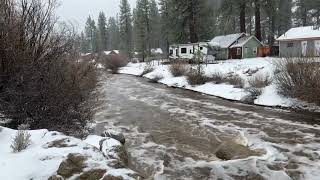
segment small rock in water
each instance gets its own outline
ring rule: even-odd
[[[124,145],[126,141],[124,135],[121,133],[113,133],[105,131],[101,136],[104,137],[109,137],[119,141],[120,143]]]

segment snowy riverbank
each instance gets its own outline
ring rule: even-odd
[[[245,89],[248,85],[249,79],[259,75],[268,76],[272,79],[274,74],[276,61],[282,61],[278,58],[251,58],[253,59],[233,60],[220,61],[214,64],[203,65],[204,73],[209,77],[215,73],[219,73],[223,75],[237,75],[245,81],[245,88],[238,88],[226,83],[218,84],[211,82],[202,85],[194,86],[189,85],[186,76],[178,77],[173,77],[169,70],[169,65],[163,65],[158,62],[153,62],[154,71],[143,76],[149,79],[157,77],[163,78],[157,82],[173,87],[183,88],[186,89],[231,100],[241,101],[249,94]],[[289,107],[307,109],[316,110],[318,108],[291,98],[284,97],[277,93],[277,88],[274,82],[263,89],[262,93],[254,102],[254,104],[259,105],[276,107]],[[144,63],[129,63],[128,65],[120,70],[120,73],[139,76],[143,71],[146,64]]]
[[[31,136],[31,143],[29,147],[21,152],[13,153],[10,147],[17,131],[0,126],[0,142],[1,146],[0,151],[0,167],[1,171],[0,175],[0,179],[20,180],[25,179],[32,179],[37,180],[48,179],[61,179],[78,178],[86,179],[86,177],[101,179],[109,179],[117,177],[120,179],[129,179],[127,180],[137,179],[138,175],[133,171],[124,167],[121,156],[121,152],[118,150],[123,148],[122,144],[118,141],[114,139],[91,135],[84,140],[77,139],[69,136],[66,136],[58,132],[51,132],[47,130],[39,130],[27,131]],[[103,142],[101,146],[99,142]]]

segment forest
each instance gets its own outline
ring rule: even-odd
[[[133,52],[138,52],[149,57],[151,48],[162,48],[166,53],[170,44],[209,41],[215,36],[243,32],[255,36],[265,44],[272,45],[275,43],[275,38],[280,36],[292,27],[307,26],[316,26],[320,25],[320,0],[188,0],[184,1],[176,0],[138,0],[135,8],[131,9],[130,5],[127,0],[121,0],[119,16],[107,18],[104,12],[101,12],[97,21],[88,16],[85,29],[81,34],[81,50],[86,53],[91,52],[99,52],[105,50],[109,50],[120,49],[122,52],[131,56]]]

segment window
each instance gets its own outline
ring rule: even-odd
[[[254,48],[253,53],[256,54],[257,54],[257,48]]]
[[[192,50],[190,48],[190,54],[192,54]]]
[[[170,55],[173,55],[173,51],[174,50],[170,49]]]
[[[241,48],[237,48],[237,55],[241,55]]]
[[[295,45],[292,43],[287,43],[287,47],[293,47]]]
[[[200,47],[200,50],[203,50],[203,47]]]
[[[182,54],[186,54],[187,52],[187,48],[181,48],[181,52]]]

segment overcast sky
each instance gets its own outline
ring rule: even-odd
[[[80,28],[83,28],[87,18],[90,15],[96,20],[100,11],[106,12],[105,13],[107,17],[114,16],[116,16],[119,11],[120,0],[60,0],[60,6],[57,11],[57,14],[60,18],[60,20],[72,22]],[[136,3],[136,0],[129,0],[130,4],[131,4],[131,8],[135,7]]]

